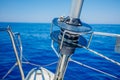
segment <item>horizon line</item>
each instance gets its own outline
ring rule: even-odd
[[[52,21],[50,22],[25,22],[15,21],[17,22],[10,21],[12,22],[6,21],[0,21],[0,23],[34,23],[32,24],[36,23],[35,24],[39,23],[43,23],[44,25],[44,23],[48,24],[52,23]],[[83,22],[91,25],[94,24],[94,25],[97,24],[95,25],[99,24],[103,25],[101,24],[106,25],[110,25],[108,24],[113,25],[120,25],[120,23],[91,23]]]

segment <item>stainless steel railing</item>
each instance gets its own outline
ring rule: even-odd
[[[14,51],[17,62],[16,62],[19,68],[22,80],[24,80],[25,76],[24,78],[24,73],[22,68],[22,64],[20,59],[18,55],[18,53],[17,46],[16,46],[14,33],[12,31],[10,27],[5,28],[1,28],[0,26],[0,31],[4,31],[8,32],[9,35],[11,40]],[[20,39],[20,35],[18,35],[20,46],[21,50],[20,48],[20,54],[22,50],[21,40]],[[21,54],[21,56],[22,56],[22,55]]]

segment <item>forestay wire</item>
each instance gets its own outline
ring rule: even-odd
[[[120,63],[114,60],[109,58],[110,57],[105,56],[100,53],[93,50],[84,46],[82,46],[83,48],[99,56],[115,64],[119,66],[120,66]],[[79,46],[81,46],[80,44]]]
[[[106,75],[114,78],[120,80],[120,78],[117,77],[113,75],[106,72],[100,70],[87,65],[80,62],[76,61],[72,59],[69,60],[77,64],[87,68],[95,71]]]

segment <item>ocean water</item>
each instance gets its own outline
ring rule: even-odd
[[[0,27],[7,27],[8,25],[11,26],[13,32],[18,32],[22,35],[21,36],[23,47],[23,54],[24,56],[29,62],[41,65],[42,66],[48,64],[52,62],[58,61],[58,59],[57,57],[50,46],[51,45],[50,30],[50,24],[48,23],[0,23]],[[116,76],[119,78],[120,78],[120,66],[119,66],[96,55],[84,49],[77,48],[75,52],[72,56],[72,59],[76,60],[80,62],[98,69]],[[65,76],[64,80],[118,80],[116,79],[111,77],[92,70],[84,67],[72,62],[69,62],[67,70],[65,74]],[[0,80],[6,74],[9,69],[13,66],[16,61],[14,53],[10,39],[7,32],[0,32]],[[93,36],[93,39],[91,43],[90,48],[98,52],[99,52],[108,57],[115,60],[115,61],[120,62],[120,53],[118,53],[114,52],[115,42],[116,44],[116,38],[107,37],[101,36]],[[93,31],[109,32],[114,33],[120,34],[120,25],[100,24],[92,24]],[[4,79],[6,80],[21,80],[21,79],[18,67],[15,67],[11,73]],[[23,64],[23,68],[25,75],[26,76],[31,69],[37,67],[32,65],[27,64]],[[44,68],[46,68],[55,73],[57,64],[55,64]],[[87,38],[85,39],[89,39],[89,35],[83,35]]]

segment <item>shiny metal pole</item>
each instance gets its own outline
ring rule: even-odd
[[[57,68],[56,74],[55,75],[54,80],[63,80],[66,69],[69,61],[70,56],[72,55],[75,49],[75,48],[64,46],[61,50],[60,55],[61,53],[60,59],[59,57],[59,62]]]
[[[7,31],[9,33],[12,44],[15,54],[17,62],[20,72],[22,80],[26,79],[25,78],[24,73],[22,67],[21,62],[18,56],[18,52],[16,46],[14,39],[13,34],[10,28],[8,28]]]
[[[79,36],[77,35],[75,35],[71,33],[65,33],[65,29],[63,30],[62,28],[61,31],[58,37],[60,38],[58,39],[62,41],[61,42],[63,41],[62,45],[60,42],[59,44],[60,48],[59,52],[60,50],[59,64],[58,62],[57,70],[55,75],[54,80],[63,80],[66,69],[69,61],[70,56],[74,53],[76,47],[73,46],[69,44],[65,43],[64,42],[64,41],[70,43],[68,42],[73,43],[73,42],[77,43],[78,39]],[[67,18],[65,22],[62,22],[67,24],[68,22],[69,25],[73,25],[76,26],[80,24],[79,22],[80,20],[79,19],[82,7],[83,1],[84,0],[73,0],[72,3],[71,12],[68,20]]]
[[[83,1],[85,0],[72,0],[71,10],[70,13],[70,17],[73,18],[79,18],[80,16],[80,14],[82,9]]]

